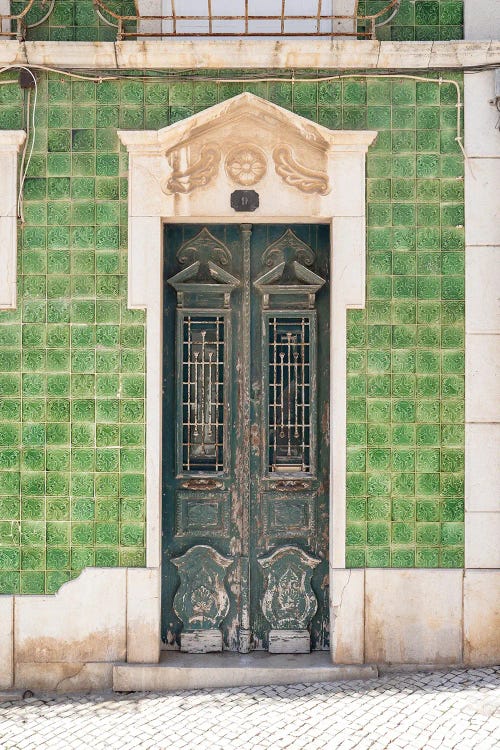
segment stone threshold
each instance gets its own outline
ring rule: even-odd
[[[113,688],[116,692],[139,691],[170,691],[209,688],[222,688],[331,682],[378,678],[378,668],[374,665],[332,665],[330,653],[325,651],[308,654],[271,655],[266,652],[256,652],[246,655],[229,652],[217,654],[186,654],[174,651],[163,651],[158,664],[118,664],[113,667]]]
[[[496,65],[500,63],[500,41],[493,40],[477,41],[435,41],[403,42],[314,38],[273,40],[259,39],[226,40],[198,38],[194,40],[181,39],[110,42],[72,42],[0,40],[0,66],[15,65],[35,65],[74,69],[98,70],[199,69],[233,69],[236,61],[238,69],[309,69],[376,70],[463,69],[469,66]]]

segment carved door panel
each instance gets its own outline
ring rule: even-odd
[[[320,225],[244,225],[170,225],[165,229],[163,459],[163,637],[168,646],[194,651],[267,649],[281,652],[328,648],[328,630],[329,298],[329,229]]]

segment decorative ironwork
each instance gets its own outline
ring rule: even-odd
[[[401,0],[385,0],[383,7],[372,13],[361,14],[359,10],[359,0],[353,0],[353,13],[342,15],[333,13],[331,4],[320,0],[309,0],[309,12],[297,11],[288,0],[281,0],[281,13],[251,11],[249,0],[244,0],[241,13],[222,14],[213,12],[211,0],[207,0],[205,13],[191,14],[192,3],[187,7],[182,0],[170,0],[163,4],[164,11],[157,14],[142,14],[140,0],[136,0],[137,13],[128,15],[114,11],[109,0],[93,0],[96,11],[104,22],[116,28],[118,41],[129,36],[152,37],[295,37],[335,37],[376,38],[376,29],[388,23],[398,12]],[[127,26],[131,21],[138,27],[131,31]],[[151,9],[151,2],[144,6]]]
[[[269,371],[269,472],[309,472],[311,468],[311,322],[309,317],[273,317],[268,320]]]
[[[219,472],[223,470],[224,447],[224,320],[222,316],[202,316],[189,314],[183,317],[182,333],[182,470],[190,471]]]
[[[213,12],[211,0],[207,0],[205,13],[190,14],[182,0],[168,0],[164,3],[135,0],[135,12],[127,13],[115,11],[112,0],[92,0],[97,15],[104,24],[116,29],[117,40],[133,37],[218,37],[281,37],[335,37],[376,38],[376,29],[390,22],[398,12],[402,0],[386,0],[384,6],[374,13],[359,13],[359,0],[353,0],[353,14],[342,15],[327,11],[324,0],[310,0],[311,11],[296,13],[287,0],[282,0],[280,13],[258,13],[249,9],[249,0],[244,0],[244,8],[240,14],[217,14]],[[30,30],[48,21],[54,9],[55,0],[25,0],[25,6],[16,13],[0,13],[0,36],[15,37],[21,41],[26,39]],[[162,9],[157,13],[151,12],[155,6]],[[36,20],[28,21],[34,15]]]
[[[24,7],[16,13],[0,14],[0,36],[15,37],[20,41],[25,40],[28,30],[38,27],[47,21],[53,12],[55,0],[26,0]],[[28,14],[35,15],[35,19],[28,23]]]
[[[176,341],[177,363],[177,402],[178,406],[177,449],[178,471],[183,472],[220,472],[224,471],[226,377],[227,339],[228,318],[221,308],[229,308],[231,291],[240,284],[239,280],[220,266],[228,266],[232,256],[226,245],[218,240],[204,227],[196,236],[182,245],[176,255],[177,260],[185,267],[167,281],[177,291],[178,313]]]

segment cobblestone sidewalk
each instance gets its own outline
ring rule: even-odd
[[[122,695],[105,694],[86,696],[37,696],[21,701],[0,703],[0,750],[143,750],[297,750],[304,748],[311,750],[380,750],[384,748],[453,750],[488,750],[500,747],[500,668],[441,672],[387,675],[377,680],[288,686],[182,692],[168,694],[138,693]]]

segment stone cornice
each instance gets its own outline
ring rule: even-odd
[[[0,41],[0,66],[13,65],[36,65],[89,70],[172,69],[234,69],[235,63],[239,69],[256,69],[307,68],[354,70],[395,70],[460,69],[475,66],[500,65],[500,41],[496,41],[388,42],[311,38],[304,40],[290,39],[275,41],[263,39],[228,40],[198,38],[194,41],[182,39],[112,42],[56,42],[40,41],[34,42]]]

